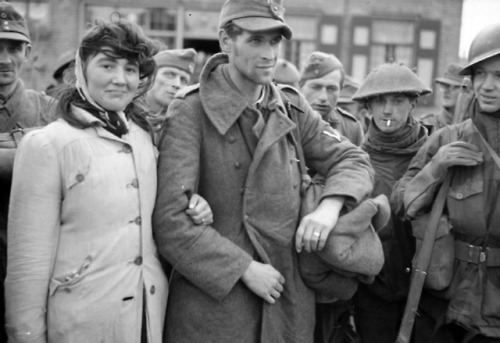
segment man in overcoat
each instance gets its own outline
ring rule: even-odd
[[[167,342],[298,342],[312,342],[314,325],[314,293],[304,283],[299,274],[297,260],[298,254],[322,249],[330,231],[334,228],[344,201],[356,204],[373,189],[373,173],[366,154],[336,132],[314,112],[299,93],[290,88],[283,93],[272,83],[274,70],[283,36],[289,40],[293,32],[283,20],[284,9],[281,5],[263,0],[227,0],[223,6],[220,18],[219,42],[224,53],[215,55],[204,65],[199,84],[188,89],[170,104],[168,111],[170,119],[164,129],[159,147],[158,194],[153,218],[155,237],[159,251],[173,265],[174,273],[171,282],[165,332]],[[322,200],[316,211],[303,218],[298,227],[301,181],[294,143],[290,133],[298,126],[307,165],[327,177]],[[207,200],[213,211],[214,224],[195,227],[185,213],[189,198],[195,191]],[[291,111],[295,111],[296,122],[290,118]]]

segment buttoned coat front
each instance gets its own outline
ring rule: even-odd
[[[154,232],[159,250],[173,266],[176,271],[172,280],[166,324],[166,342],[240,342],[312,342],[314,327],[314,294],[304,284],[298,272],[297,257],[293,244],[300,202],[300,178],[295,151],[288,135],[296,126],[288,117],[278,89],[270,85],[269,117],[254,152],[247,148],[238,120],[243,111],[256,111],[229,83],[222,70],[227,61],[226,55],[217,55],[208,62],[203,71],[199,90],[186,91],[187,95],[171,103],[169,111],[172,115],[166,127],[160,144],[158,196],[154,214]],[[328,176],[323,196],[342,195],[356,203],[372,190],[372,171],[366,154],[333,131],[306,103],[304,98],[296,93],[288,93],[293,103],[305,111],[299,119],[304,150],[308,164]],[[253,259],[274,266],[285,278],[284,290],[275,305],[268,304],[248,289],[240,279]],[[190,197],[196,191],[207,200],[213,210],[214,222],[211,226],[195,226],[184,212]]]
[[[79,130],[61,119],[44,128],[29,133],[22,141],[15,161],[8,236],[8,273],[6,281],[7,329],[12,342],[125,342],[136,343],[140,341],[143,307],[146,312],[148,342],[161,342],[168,289],[166,278],[162,270],[152,236],[151,218],[156,194],[156,152],[149,134],[129,120],[129,134],[119,138],[98,125]],[[82,120],[104,124],[85,111],[73,108]]]

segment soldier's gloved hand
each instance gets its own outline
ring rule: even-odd
[[[452,166],[475,166],[481,164],[483,161],[483,153],[474,145],[461,141],[457,141],[445,145],[439,148],[439,149],[430,162],[429,166],[433,176],[438,179],[444,177],[448,168]]]

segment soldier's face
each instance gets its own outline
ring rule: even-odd
[[[111,111],[121,111],[125,109],[128,104],[130,104],[137,93],[139,85],[139,65],[124,58],[113,58],[103,53],[99,53],[88,61],[85,69],[85,73],[88,90],[91,97],[101,106],[106,110]]]
[[[405,127],[409,116],[411,115],[416,106],[416,100],[401,94],[394,93],[392,94],[386,94],[377,96],[371,99],[368,104],[368,108],[372,115],[373,120],[378,129],[385,133],[394,133]]]
[[[243,32],[232,38],[227,37],[227,39],[222,38],[222,44],[224,51],[228,53],[230,73],[233,78],[237,79],[232,81],[238,86],[244,84],[262,85],[272,83],[274,75],[274,69],[279,55],[282,36],[281,30],[276,30],[260,32],[250,32],[243,30]]]
[[[448,84],[446,83],[438,83],[438,88],[440,92],[441,93],[443,106],[446,108],[454,108],[456,104],[460,89],[460,86]]]
[[[492,113],[500,110],[500,56],[495,56],[479,63],[473,70],[473,76],[472,80],[473,88],[479,106],[482,111],[488,113]]]
[[[167,107],[173,99],[178,91],[187,86],[190,79],[190,74],[183,70],[172,67],[162,67],[158,69],[153,87],[150,90],[147,95],[150,105],[154,105]]]
[[[341,84],[342,74],[340,70],[335,70],[330,73],[320,78],[308,80],[306,80],[301,90],[306,99],[314,110],[320,113],[323,118],[324,118],[336,107],[341,88]]]
[[[30,51],[30,47],[25,42],[6,39],[0,39],[0,87],[8,86],[14,83],[18,77],[24,63],[25,63]]]

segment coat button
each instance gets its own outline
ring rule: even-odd
[[[155,287],[153,284],[150,288],[150,294],[153,295],[155,294]]]
[[[134,261],[134,265],[135,264],[139,266],[142,265],[143,260],[142,256],[138,256]]]
[[[126,145],[128,144],[124,145],[122,150],[123,152],[128,154],[132,152],[132,148],[128,145]]]
[[[83,174],[78,174],[76,175],[76,179],[78,182],[82,182],[85,178]]]
[[[231,135],[229,136],[228,137],[229,144],[230,142],[231,144],[235,142],[236,140],[235,136],[234,135]]]
[[[142,221],[140,216],[136,217],[134,221],[136,223],[134,224],[141,225],[141,223]]]
[[[248,215],[244,215],[244,219],[247,220],[249,219],[249,216]]]
[[[139,183],[138,179],[133,179],[130,185],[134,188],[138,189],[137,188],[139,187]]]
[[[461,193],[457,193],[456,195],[457,199],[462,199],[463,198],[463,194]]]
[[[240,169],[241,167],[241,163],[240,162],[236,162],[235,161],[234,166],[236,169]]]

